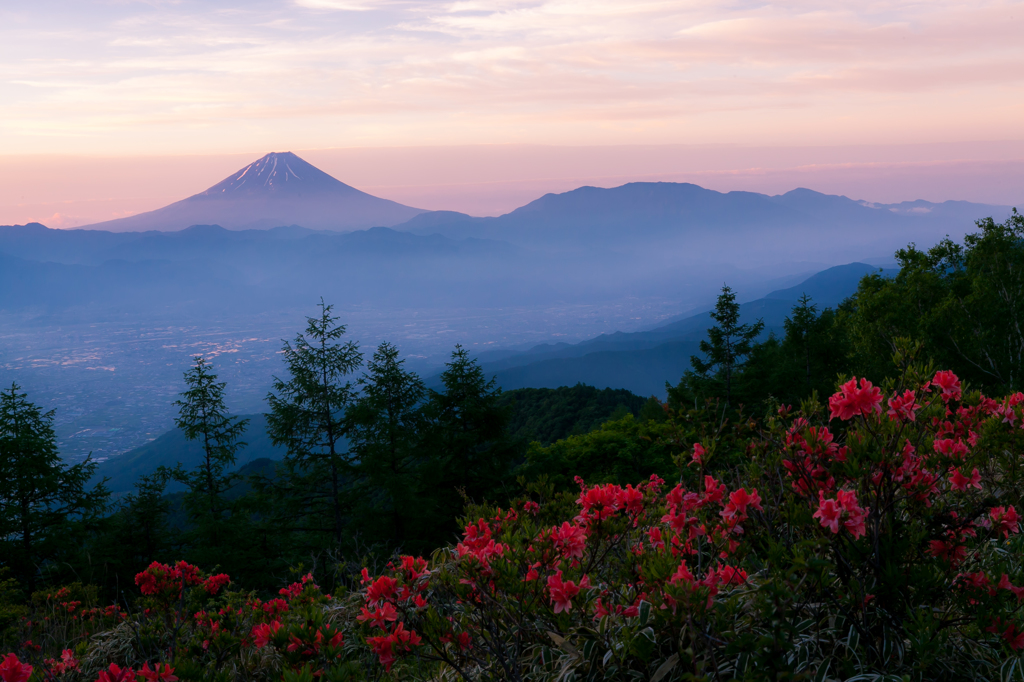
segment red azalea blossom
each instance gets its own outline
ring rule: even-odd
[[[110,667],[104,670],[100,670],[98,678],[96,682],[135,682],[136,674],[132,668],[128,667],[122,668],[111,662]]]
[[[952,438],[940,439],[936,438],[933,442],[933,448],[936,453],[944,455],[951,458],[962,459],[967,455],[969,451],[965,443],[959,438],[954,441]]]
[[[0,663],[0,679],[4,682],[27,682],[31,676],[34,667],[26,663],[21,663],[15,654],[9,652]]]
[[[268,645],[271,639],[281,628],[281,624],[278,620],[268,624],[259,624],[254,627],[252,631],[253,640],[257,648],[262,648]]]
[[[377,603],[394,597],[397,589],[397,580],[388,576],[382,576],[375,581],[367,588],[366,597],[367,603]]]
[[[938,558],[947,560],[955,567],[966,558],[966,547],[960,544],[938,540],[933,540],[929,542],[929,553]]]
[[[390,635],[386,636],[371,637],[366,640],[378,658],[381,664],[385,666],[385,671],[389,672],[396,659],[394,649],[394,641]]]
[[[1018,521],[1019,523],[1019,516],[1013,506],[1005,507],[991,507],[989,515],[993,523],[993,530],[997,532],[1002,532],[1006,539],[1010,533],[1015,534],[1019,532]]]
[[[707,475],[704,478],[704,483],[705,491],[703,496],[698,503],[699,506],[714,503],[720,503],[726,492],[726,487],[711,476]]]
[[[64,648],[61,655],[61,660],[57,661],[53,659],[47,659],[45,663],[53,675],[60,675],[66,672],[79,669],[79,661],[75,659],[73,651]]]
[[[308,573],[302,577],[301,581],[280,589],[279,594],[289,600],[293,600],[299,597],[306,587],[307,583],[311,583],[313,588],[319,589],[313,580],[312,574]]]
[[[717,580],[724,585],[737,585],[745,583],[748,576],[746,571],[727,565],[715,569]]]
[[[563,522],[562,526],[552,529],[550,536],[554,542],[555,547],[563,558],[582,558],[586,542],[586,535],[585,530],[576,526],[572,526],[567,522]]]
[[[951,371],[946,370],[937,372],[931,382],[931,384],[941,389],[941,396],[944,402],[961,399],[961,383],[955,374]]]
[[[1017,625],[1013,623],[1005,624],[1005,629],[1002,619],[997,619],[992,625],[986,628],[986,631],[999,634],[1002,638],[1014,651],[1018,651],[1024,648],[1024,631],[1019,630]]]
[[[412,646],[418,646],[421,642],[421,638],[416,632],[404,629],[404,624],[399,621],[389,635],[367,638],[367,642],[371,647],[386,671],[389,672],[396,659],[396,654],[401,650],[410,651]]]
[[[277,616],[290,610],[288,604],[284,599],[276,598],[265,603],[262,607],[263,612],[273,617]]]
[[[952,475],[949,480],[953,490],[960,491],[966,491],[968,487],[973,487],[980,490],[982,487],[980,481],[980,474],[977,468],[974,468],[970,478],[964,475],[959,469],[951,468]]]
[[[857,379],[853,378],[841,386],[840,390],[829,399],[829,405],[831,418],[839,418],[845,421],[853,418],[859,415],[868,416],[873,413],[881,413],[882,392],[866,379],[861,379],[859,389],[857,385]]]
[[[687,566],[685,560],[683,560],[673,575],[669,579],[669,584],[679,584],[680,582],[684,582],[688,584],[692,583],[696,580],[694,576]]]
[[[226,574],[221,574],[211,576],[204,581],[203,586],[209,595],[215,595],[226,585],[230,582],[230,577]]]
[[[577,595],[580,589],[573,581],[563,581],[561,571],[557,572],[548,578],[547,584],[551,601],[554,606],[555,613],[567,612],[572,608],[571,599]]]
[[[916,420],[916,411],[922,407],[916,403],[916,395],[914,391],[906,390],[902,396],[894,396],[888,400],[889,409],[887,415],[893,420],[901,420],[911,422]]]
[[[835,499],[825,499],[823,493],[820,493],[819,508],[813,515],[813,518],[817,518],[822,526],[829,529],[834,533],[838,533],[842,510]]]
[[[839,533],[841,523],[856,539],[866,534],[865,520],[870,509],[859,507],[855,491],[839,490],[835,499],[826,499],[823,493],[819,493],[819,508],[811,517],[819,519],[821,526],[829,529],[835,534]]]
[[[729,502],[720,514],[731,525],[738,523],[747,518],[747,510],[748,506],[763,512],[763,510],[760,505],[761,499],[755,488],[748,494],[743,487],[729,495]]]
[[[387,622],[394,622],[398,617],[398,612],[391,603],[385,602],[382,606],[371,612],[363,606],[361,615],[357,616],[357,620],[365,622],[370,622],[375,626],[382,629],[386,628]]]
[[[635,489],[632,485],[628,485],[620,491],[620,502],[630,516],[638,516],[643,510],[643,499],[642,484]]]
[[[699,443],[695,443],[693,448],[692,461],[699,465],[703,464],[703,458],[706,453],[705,448]]]
[[[174,669],[167,664],[163,663],[159,663],[155,664],[154,669],[150,670],[148,662],[145,662],[143,668],[136,672],[148,682],[177,682],[178,678],[173,675]]]
[[[583,509],[582,519],[599,521],[614,515],[621,507],[621,488],[615,484],[593,486],[592,488],[582,490],[577,502]]]

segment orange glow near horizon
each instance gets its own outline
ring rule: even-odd
[[[599,0],[149,0],[44,0],[0,9],[0,161],[22,166],[0,172],[0,223],[40,220],[70,226],[156,208],[200,190],[270,150],[293,150],[349,184],[411,205],[498,214],[541,194],[585,183],[607,185],[641,179],[687,180],[717,189],[784,191],[800,185],[877,201],[963,199],[1000,203],[1018,201],[1024,138],[1024,2],[1007,0],[821,1]]]
[[[555,147],[531,145],[295,150],[300,156],[346,183],[375,195],[429,210],[454,210],[476,215],[500,215],[548,193],[568,191],[582,185],[611,187],[634,181],[692,182],[717,191],[741,190],[778,194],[800,187],[884,204],[919,199],[939,202],[950,199],[1024,207],[1024,143],[1005,143],[797,148],[765,148],[730,146],[663,146]],[[39,222],[53,228],[70,228],[159,208],[203,190],[259,157],[258,152],[248,154],[132,157],[39,156],[0,157],[0,225]]]

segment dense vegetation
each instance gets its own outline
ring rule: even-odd
[[[521,397],[538,407],[513,426],[507,399],[458,346],[435,391],[405,369],[390,343],[377,348],[357,378],[363,360],[326,304],[284,351],[285,370],[269,398],[268,432],[288,453],[282,465],[242,481],[231,466],[244,441],[245,422],[230,416],[211,366],[197,358],[179,402],[181,430],[203,445],[204,460],[196,469],[163,469],[113,506],[100,488],[85,487],[92,465],[67,466],[57,459],[50,422],[14,385],[0,401],[0,620],[4,682],[36,676],[84,680],[165,679],[505,679],[1008,679],[1022,676],[1024,575],[1017,509],[1024,494],[1021,305],[1024,265],[1024,219],[1016,213],[1003,225],[985,221],[963,243],[899,251],[901,272],[892,280],[869,276],[839,310],[819,310],[806,298],[793,310],[783,337],[756,342],[757,321],[739,321],[732,291],[723,290],[702,356],[662,404],[621,402],[599,423],[616,396],[579,387]],[[186,523],[174,530],[164,487],[169,479],[183,483]],[[577,420],[545,420],[546,405],[580,404]],[[513,436],[526,427],[545,443]]]
[[[570,436],[588,433],[607,421],[619,419],[629,414],[638,417],[650,400],[636,395],[624,389],[599,389],[581,384],[570,387],[562,387],[554,389],[534,388],[516,389],[502,393],[501,403],[511,407],[508,428],[513,436],[530,442],[535,441],[545,445]],[[655,399],[656,409],[660,410],[660,403]]]

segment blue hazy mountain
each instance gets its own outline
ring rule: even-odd
[[[204,453],[200,441],[188,441],[180,429],[174,428],[164,433],[152,441],[113,459],[100,462],[94,477],[95,481],[107,479],[107,488],[117,496],[131,492],[140,475],[153,475],[161,465],[172,469],[180,462],[186,470],[195,469],[203,460]],[[236,468],[242,468],[253,461],[266,459],[279,460],[285,456],[285,448],[273,445],[266,431],[266,422],[263,414],[241,415],[251,420],[242,440],[248,444],[237,452]],[[183,490],[183,485],[171,483],[168,487],[168,492]]]
[[[275,154],[245,168],[212,189],[166,208],[187,207],[196,224],[176,231],[113,232],[99,229],[49,230],[40,225],[0,227],[0,252],[5,262],[0,277],[0,309],[86,305],[176,306],[200,302],[205,308],[239,306],[244,310],[290,307],[324,296],[337,303],[407,308],[411,306],[533,306],[552,303],[589,304],[630,297],[659,297],[691,304],[712,298],[723,283],[751,292],[773,279],[821,270],[831,264],[887,257],[910,242],[929,246],[948,234],[964,234],[979,217],[1004,218],[1009,208],[960,202],[875,205],[802,189],[775,196],[746,192],[719,193],[686,183],[633,183],[610,189],[585,187],[561,194],[549,194],[499,218],[476,218],[448,211],[426,212],[400,207],[408,219],[393,228],[379,227],[341,232],[325,230],[302,211],[322,205],[321,197],[383,205],[288,154]],[[218,215],[237,227],[255,215],[273,229],[228,229],[211,221]],[[339,208],[331,215],[349,215]]]
[[[687,183],[641,182],[610,188],[583,187],[560,194],[549,194],[498,218],[476,218],[453,212],[424,213],[395,228],[419,234],[440,234],[454,238],[477,237],[505,241],[522,246],[566,249],[591,248],[615,248],[625,254],[648,249],[654,244],[681,260],[695,260],[712,254],[716,261],[726,244],[738,259],[816,259],[835,260],[886,255],[912,241],[929,245],[946,235],[966,232],[977,219],[990,216],[1000,220],[1010,213],[1010,207],[958,202],[932,203],[921,201],[882,205],[801,189],[774,196],[750,192],[718,192]]]
[[[582,383],[600,388],[623,388],[640,395],[665,396],[665,381],[676,383],[690,366],[689,357],[699,353],[699,342],[706,338],[707,329],[715,324],[707,310],[642,332],[605,334],[576,344],[540,345],[523,352],[493,351],[479,357],[486,374],[496,376],[498,384],[505,390],[527,387],[552,388]],[[854,293],[861,278],[872,273],[892,274],[867,264],[853,263],[827,269],[792,287],[771,292],[762,298],[740,305],[741,322],[765,321],[765,333],[783,334],[783,324],[802,295],[807,294],[819,308],[834,307]]]
[[[195,224],[218,224],[228,229],[269,228],[282,225],[299,224],[309,229],[346,231],[377,226],[390,226],[407,221],[423,211],[365,193],[341,182],[290,152],[268,154],[205,191],[159,209],[124,218],[97,223],[85,228],[115,232],[159,230],[166,231],[180,230]]]
[[[453,240],[439,235],[421,236],[381,227],[344,233],[313,231],[295,226],[263,230],[230,231],[215,225],[198,225],[176,232],[115,233],[87,230],[50,230],[40,225],[0,227],[0,310],[96,305],[104,307],[177,305],[200,301],[206,306],[285,307],[315,300],[321,295],[348,303],[380,303],[403,299],[414,303],[424,297],[436,302],[456,296],[469,300],[508,292],[509,286],[523,293],[540,292],[539,285],[519,284],[519,278],[530,276],[532,265],[516,246],[480,239]],[[461,285],[468,279],[484,283],[488,288],[465,291]]]

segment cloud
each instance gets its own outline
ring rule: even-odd
[[[346,0],[295,0],[295,4],[301,7],[312,9],[352,11],[367,11],[380,8],[384,3],[376,2],[353,2]]]
[[[1024,3],[996,1],[872,2],[796,0],[783,4],[748,1],[616,0],[297,0],[293,3],[183,0],[179,3],[66,3],[65,14],[21,9],[15,20],[0,10],[0,37],[13,57],[0,61],[0,142],[14,152],[144,148],[148,151],[223,151],[272,147],[480,142],[639,143],[773,140],[777,144],[1024,136],[1023,46],[1019,40]]]

